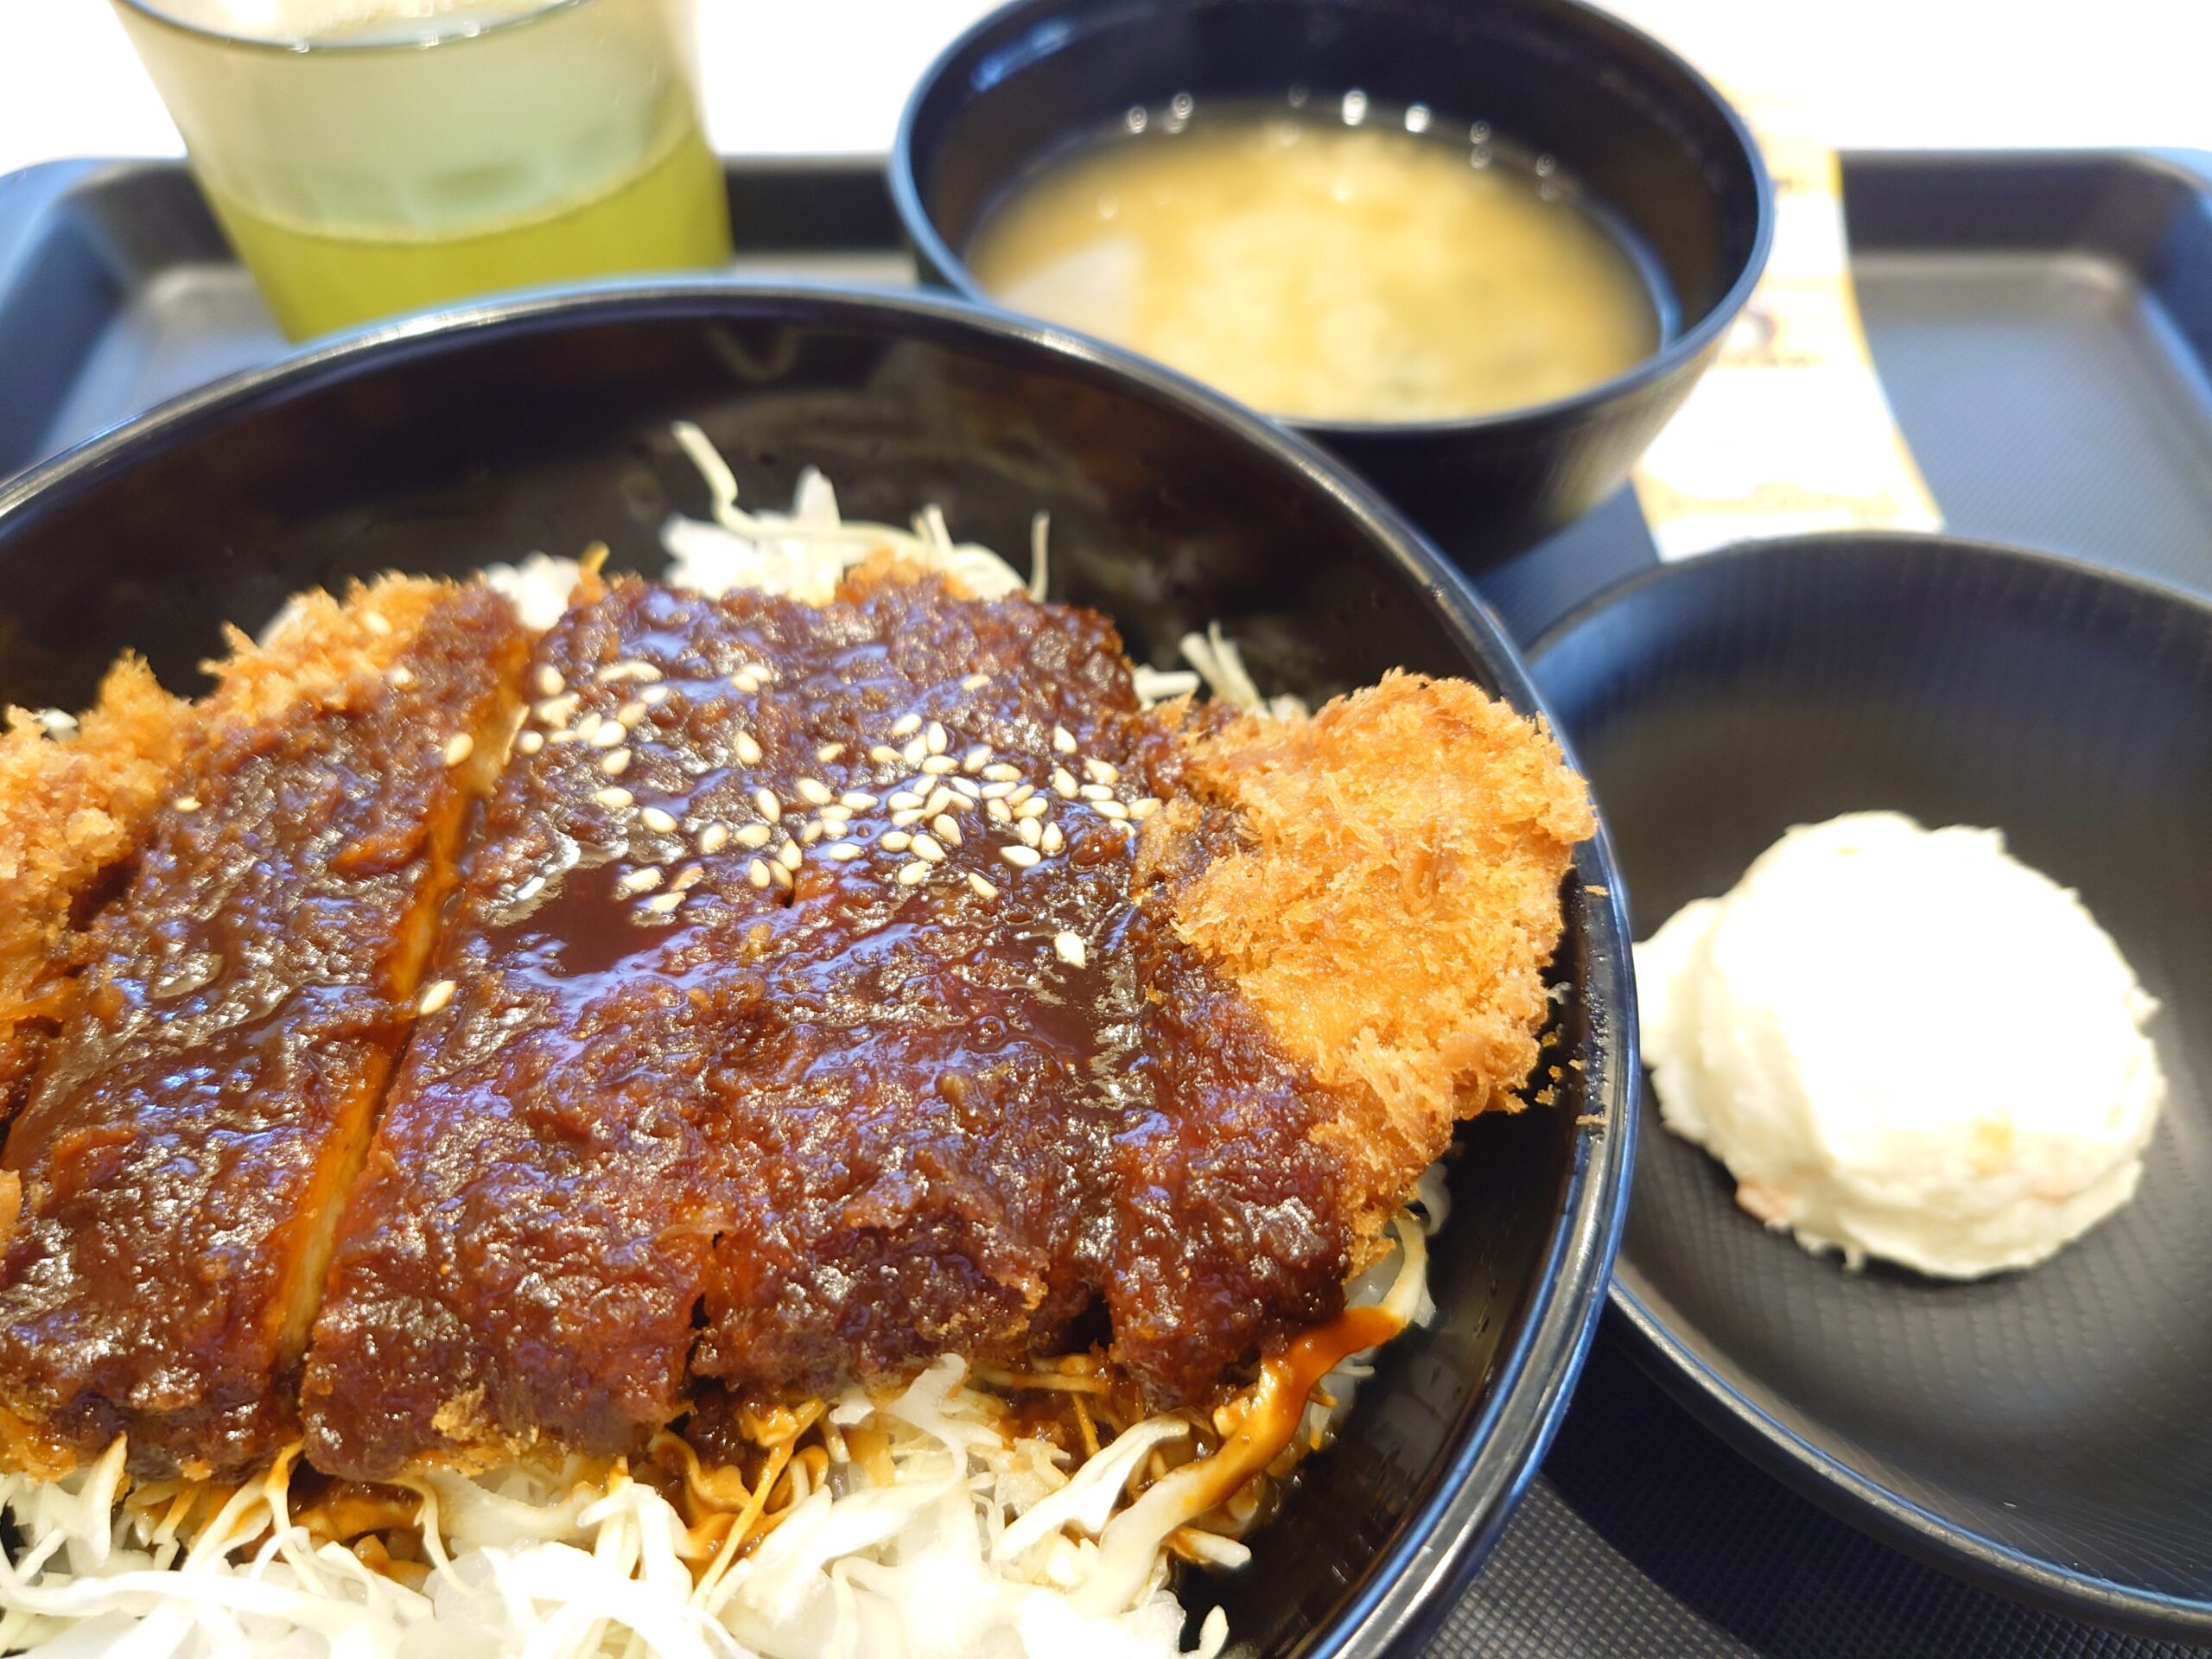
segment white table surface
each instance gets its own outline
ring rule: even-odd
[[[1614,9],[1670,41],[1742,97],[1796,107],[1810,131],[1843,148],[2113,145],[2212,148],[2212,0],[1615,0]],[[987,0],[699,0],[709,125],[727,153],[860,153],[886,147],[906,92],[935,51],[990,5]],[[0,0],[0,173],[56,157],[179,154],[179,140],[104,0]]]

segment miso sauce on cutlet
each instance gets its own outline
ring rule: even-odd
[[[1244,105],[1154,121],[1089,148],[1019,187],[983,220],[964,256],[983,287],[1006,304],[1132,346],[1275,415],[1323,420],[1398,421],[1461,417],[1538,404],[1580,391],[1627,369],[1656,349],[1664,333],[1652,289],[1632,255],[1548,158],[1524,161],[1472,128],[1415,109],[1388,114],[1350,93],[1323,112]]]

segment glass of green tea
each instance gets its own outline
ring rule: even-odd
[[[282,327],[295,339],[496,289],[613,273],[721,266],[732,254],[721,171],[702,134],[696,97],[693,0],[113,0],[128,32],[184,137],[197,180]]]

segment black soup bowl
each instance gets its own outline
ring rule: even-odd
[[[1110,612],[1138,659],[1168,664],[1179,632],[1219,619],[1264,687],[1319,699],[1402,665],[1473,678],[1526,711],[1539,706],[1514,652],[1471,589],[1401,519],[1282,430],[1149,365],[1032,325],[927,298],[765,289],[705,281],[499,303],[340,342],[215,386],[91,442],[0,491],[0,702],[80,707],[117,652],[138,649],[173,687],[188,689],[226,620],[254,629],[295,589],[391,569],[445,574],[605,540],[616,568],[660,569],[659,528],[672,510],[705,517],[709,496],[669,427],[696,421],[728,458],[747,502],[781,506],[805,466],[824,470],[850,514],[899,523],[927,503],[941,505],[954,536],[1024,554],[1034,512],[1052,514],[1051,597]],[[1565,887],[1559,1100],[1468,1126],[1450,1176],[1455,1211],[1433,1251],[1437,1319],[1388,1347],[1334,1449],[1314,1460],[1243,1571],[1192,1574],[1183,1593],[1196,1618],[1220,1603],[1243,1651],[1367,1656],[1402,1650],[1435,1626],[1495,1537],[1563,1409],[1606,1285],[1625,1198],[1632,1038],[1623,920],[1605,847],[1586,845]]]
[[[1432,109],[1438,126],[1486,121],[1498,141],[1551,156],[1623,236],[1650,277],[1663,327],[1659,349],[1628,371],[1582,392],[1537,406],[1446,421],[1289,423],[1352,464],[1463,563],[1479,565],[1522,550],[1585,512],[1616,488],[1707,366],[1763,270],[1770,232],[1771,189],[1743,121],[1696,71],[1659,43],[1576,0],[1015,0],[958,39],[925,75],[906,109],[890,162],[892,190],[925,276],[982,302],[990,299],[963,262],[977,227],[1007,194],[1069,155],[1124,130],[1132,110],[1162,118],[1176,100],[1282,103],[1300,86],[1318,106],[1358,90],[1376,107]]]
[[[1743,1214],[1721,1165],[1647,1116],[1612,1298],[1646,1359],[1726,1434],[1845,1516],[1942,1566],[2084,1618],[2204,1643],[2212,1629],[2212,603],[2059,557],[1946,537],[1842,533],[1746,546],[1634,576],[1562,621],[1531,650],[1534,671],[1579,753],[1615,837],[1638,938],[1648,938],[1683,902],[1721,893],[1787,828],[1870,808],[2002,830],[2012,854],[2079,894],[2162,1007],[2150,1025],[2169,1090],[2133,1201],[2035,1268],[1948,1283],[1877,1262],[1853,1274]],[[1899,953],[1945,950],[1934,929],[1897,939]]]

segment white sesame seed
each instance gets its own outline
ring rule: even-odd
[[[900,756],[898,751],[887,745],[879,744],[872,747],[868,753],[870,760],[879,765],[893,765],[899,762]]]
[[[945,810],[957,798],[950,790],[939,786],[932,791],[922,808],[925,815],[935,816]]]
[[[378,612],[370,611],[364,613],[363,621],[369,632],[378,637],[388,636],[392,631],[391,622]]]
[[[643,908],[649,912],[660,915],[671,915],[683,901],[685,894],[680,891],[669,891],[645,900]]]
[[[474,749],[474,741],[472,734],[465,732],[457,734],[446,742],[442,751],[443,762],[448,767],[458,766],[467,760]]]
[[[971,773],[980,773],[984,766],[991,762],[994,751],[988,743],[972,747],[962,758],[962,769]]]
[[[649,682],[659,680],[662,677],[660,671],[650,664],[637,660],[627,660],[601,667],[594,677],[601,682],[609,683],[625,681]]]
[[[1118,769],[1109,762],[1094,758],[1086,758],[1083,763],[1086,773],[1095,784],[1111,785],[1118,781],[1119,776]]]
[[[416,677],[411,670],[403,664],[392,665],[387,672],[386,677],[392,685],[404,690],[415,684]]]
[[[1020,785],[1011,792],[1007,798],[1011,804],[1018,808],[1021,804],[1036,795],[1037,791],[1034,786],[1025,783]]]
[[[728,844],[731,833],[728,824],[715,820],[708,823],[700,830],[697,838],[698,849],[702,855],[710,855],[719,852]]]
[[[565,682],[558,671],[550,664],[542,664],[536,670],[533,683],[536,690],[542,697],[552,697],[559,695],[565,688]]]
[[[1052,785],[1055,792],[1065,798],[1072,799],[1077,797],[1077,787],[1074,779],[1065,768],[1056,767],[1052,776]]]
[[[578,739],[587,742],[594,742],[602,727],[607,724],[596,711],[588,711],[573,728]],[[617,734],[616,741],[620,741],[620,728],[612,728]]]
[[[1093,802],[1103,801],[1112,798],[1113,791],[1102,784],[1090,783],[1080,785],[1077,792],[1084,800]]]
[[[546,735],[546,741],[549,744],[556,745],[569,744],[578,741],[579,734],[574,730],[563,728],[550,731]]]
[[[1044,827],[1042,833],[1043,849],[1046,854],[1057,855],[1063,851],[1065,844],[1065,838],[1058,824],[1047,823]]]
[[[1033,795],[1014,805],[1013,811],[1017,817],[1026,820],[1041,817],[1050,810],[1050,798],[1040,795]]]
[[[930,834],[916,834],[912,840],[912,849],[916,857],[932,863],[944,861],[947,855],[942,846]]]
[[[757,889],[766,889],[771,883],[770,867],[766,861],[756,857],[748,865],[747,878],[751,885]]]
[[[903,763],[910,767],[919,767],[927,755],[926,739],[918,736],[909,740],[901,748],[900,754]]]
[[[962,680],[960,683],[963,689],[972,690],[982,689],[989,683],[990,677],[986,673],[978,671],[970,674]]]
[[[838,862],[849,861],[861,856],[864,849],[858,844],[849,841],[841,841],[831,844],[824,849],[825,855],[831,860]]]
[[[766,845],[772,835],[769,826],[764,823],[754,823],[742,827],[735,832],[735,840],[743,847],[756,850]]]
[[[1035,819],[1025,817],[1018,821],[1014,827],[1020,840],[1024,844],[1033,848],[1039,845],[1042,833],[1041,827]]]
[[[456,981],[442,978],[430,985],[423,994],[418,1003],[418,1012],[426,1015],[436,1013],[448,1004],[457,988]]]
[[[755,790],[753,798],[754,805],[763,818],[771,823],[779,821],[783,810],[775,795],[766,787]]]
[[[899,852],[906,850],[911,845],[912,836],[904,830],[893,830],[885,833],[880,838],[880,843],[887,851]]]
[[[804,853],[800,844],[795,842],[786,842],[779,848],[778,855],[782,867],[795,873],[800,868],[804,859]]]
[[[901,867],[897,874],[897,880],[901,886],[910,887],[918,885],[928,878],[930,872],[930,863],[924,861],[914,861]]]
[[[1011,823],[1014,816],[1003,799],[992,798],[986,803],[986,812],[992,821],[1002,824]]]
[[[846,792],[840,797],[841,804],[845,807],[855,811],[869,810],[880,804],[879,798],[872,794],[856,791]]]
[[[1105,799],[1094,803],[1095,809],[1098,813],[1110,820],[1126,820],[1128,817],[1128,809],[1116,799]]]
[[[922,771],[932,776],[941,776],[957,770],[958,764],[957,760],[948,755],[938,754],[926,757],[920,764]]]
[[[893,792],[888,798],[887,804],[894,811],[921,808],[925,803],[925,798],[920,795],[910,791],[901,790]]]
[[[957,823],[950,815],[941,813],[931,819],[931,827],[939,840],[951,846],[960,846],[963,838]]]
[[[602,721],[590,734],[587,741],[594,747],[611,749],[622,744],[628,735],[626,728],[619,722]]]
[[[1040,862],[1040,855],[1036,850],[1027,846],[1016,844],[1001,847],[999,850],[1000,856],[1006,861],[1018,868],[1029,868]]]
[[[809,820],[801,825],[798,839],[802,845],[811,845],[819,839],[825,831],[825,826],[818,821]]]
[[[181,813],[189,814],[200,810],[201,804],[196,797],[189,794],[177,797],[173,803],[175,810]]]
[[[827,765],[833,763],[842,756],[846,746],[841,742],[827,742],[817,747],[816,753],[817,762]]]
[[[537,718],[547,727],[564,727],[573,715],[580,701],[579,694],[571,692],[550,697],[537,704],[534,712]]]
[[[1075,738],[1064,727],[1056,724],[1052,732],[1052,746],[1057,752],[1065,754],[1073,754],[1077,747]]]
[[[619,810],[626,808],[633,804],[634,798],[629,789],[611,785],[596,790],[593,798],[596,803],[609,809]]]
[[[1160,808],[1161,803],[1157,798],[1145,797],[1130,804],[1130,817],[1139,822],[1146,821]]]
[[[832,791],[819,780],[810,777],[804,777],[797,780],[795,787],[801,798],[811,805],[819,806],[828,804],[833,798]]]
[[[890,728],[889,734],[895,739],[903,739],[918,731],[922,725],[922,717],[918,714],[911,712],[899,717]]]
[[[680,892],[687,891],[704,877],[705,873],[702,868],[696,863],[684,867],[670,882],[671,890]]]
[[[541,751],[544,745],[543,734],[536,731],[524,731],[517,737],[517,746],[524,754],[534,754]]]
[[[1008,763],[998,762],[985,766],[980,775],[993,784],[1006,783],[1009,784],[1019,780],[1021,775],[1020,767]]]
[[[669,700],[672,694],[672,689],[664,684],[649,686],[640,696],[640,699],[648,708],[658,708]]]
[[[677,829],[677,821],[675,817],[664,809],[657,806],[650,806],[641,810],[640,819],[647,829],[658,833],[672,833]]]
[[[772,862],[769,866],[771,877],[780,890],[791,891],[794,885],[793,872],[780,862]]]
[[[646,865],[626,873],[615,884],[618,897],[629,898],[650,892],[660,886],[663,879],[662,872],[657,866]]]
[[[748,667],[740,671],[732,677],[732,683],[736,690],[748,696],[757,694],[760,689],[760,678],[755,668]]]
[[[956,792],[952,804],[955,810],[971,810],[980,798],[980,791],[969,779],[955,778],[949,780],[950,788]]]
[[[617,747],[607,752],[601,759],[600,764],[601,771],[607,776],[619,776],[625,772],[631,763],[632,751],[626,747]]]
[[[928,751],[931,755],[942,755],[945,753],[949,746],[949,736],[944,726],[939,722],[933,721],[929,723],[925,735],[925,740]]]
[[[633,728],[643,720],[647,711],[647,705],[640,700],[633,700],[623,703],[617,711],[616,719],[626,729]]]
[[[968,884],[977,895],[988,900],[995,899],[999,891],[995,885],[978,873],[969,872],[967,876]]]
[[[893,812],[891,821],[896,827],[906,828],[920,821],[924,815],[918,807]]]
[[[818,816],[826,824],[842,824],[849,821],[853,815],[853,809],[838,803],[830,803],[818,807]]]
[[[763,753],[757,741],[748,733],[740,730],[732,739],[732,748],[741,763],[747,766],[758,765],[763,758]]]
[[[1002,800],[1014,792],[1014,785],[1002,781],[986,785],[980,791],[981,798],[987,801]]]
[[[1071,931],[1063,931],[1057,934],[1053,941],[1055,952],[1061,961],[1071,966],[1079,967],[1085,965],[1086,951],[1084,943],[1081,938]]]

